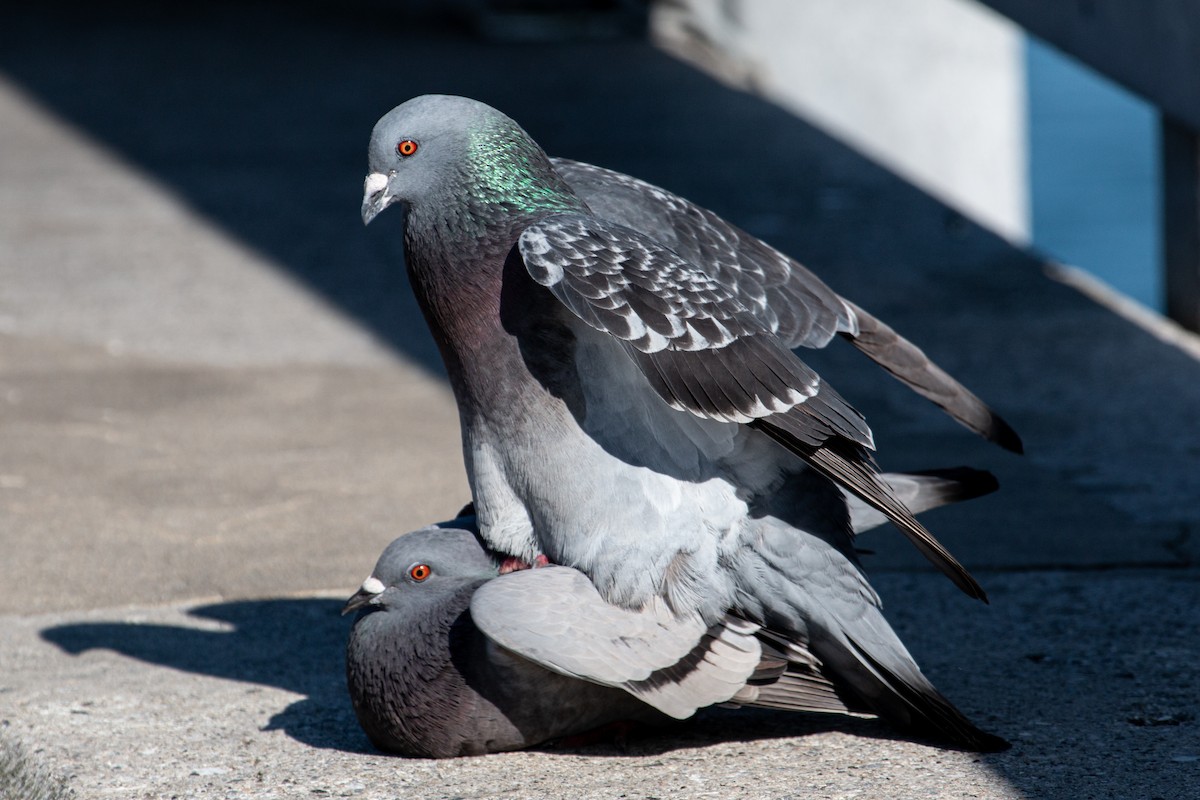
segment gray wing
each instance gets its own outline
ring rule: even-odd
[[[572,185],[596,215],[633,228],[678,252],[725,286],[772,332],[788,347],[823,347],[839,332],[858,332],[854,313],[841,298],[806,268],[710,211],[672,193],[627,175],[580,162],[553,158],[555,169]]]
[[[660,397],[674,408],[712,419],[745,424],[767,435],[887,516],[925,556],[970,596],[985,599],[984,591],[960,563],[921,525],[881,478],[867,449],[873,447],[871,433],[862,416],[778,340],[738,299],[730,288],[702,272],[673,251],[630,228],[579,214],[550,215],[522,232],[517,244],[530,275],[587,325],[620,341]]]
[[[1018,434],[980,399],[930,360],[918,347],[902,337],[888,326],[849,301],[842,300],[854,313],[858,324],[858,332],[842,334],[862,352],[902,382],[943,409],[962,425],[991,441],[1013,452],[1023,453],[1023,444]]]
[[[804,266],[709,211],[667,191],[623,174],[584,163],[553,158],[555,169],[567,180],[597,216],[628,226],[673,249],[723,286],[787,347],[824,348],[837,333],[852,342],[857,348],[910,388],[941,407],[961,424],[1008,449],[1019,452],[1023,449],[1018,435],[979,398],[930,361],[920,349],[862,309],[839,296]]]
[[[744,307],[733,292],[666,247],[629,228],[577,213],[550,216],[524,230],[517,243],[530,275],[589,326],[621,341],[663,399],[675,409],[722,421],[744,423],[778,415],[794,415],[790,431],[815,447],[836,436],[867,448],[874,446],[864,418],[793,354]]]
[[[692,715],[697,709],[729,700],[740,691],[759,665],[761,650],[754,635],[759,626],[733,619],[708,628],[696,618],[677,618],[657,599],[642,611],[631,611],[606,603],[583,573],[570,568],[553,566],[506,574],[481,586],[471,600],[471,616],[478,628],[500,646],[556,672],[607,686],[619,687],[666,714],[681,719]]]

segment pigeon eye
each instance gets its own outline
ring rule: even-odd
[[[419,582],[425,580],[432,574],[432,570],[428,564],[418,563],[410,567],[409,574],[412,579]]]
[[[406,139],[399,142],[396,147],[397,152],[404,157],[408,157],[414,155],[418,149],[418,144],[414,141],[410,139]]]

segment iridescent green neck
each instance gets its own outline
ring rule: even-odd
[[[521,129],[493,122],[468,131],[469,151],[468,162],[473,168],[472,180],[478,201],[507,207],[511,211],[533,214],[577,211],[583,208],[582,202],[553,169],[545,153]]]

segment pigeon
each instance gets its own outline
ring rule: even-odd
[[[653,723],[667,718],[625,691],[562,675],[497,645],[477,630],[468,607],[474,593],[497,576],[497,566],[478,541],[468,518],[403,534],[384,550],[370,576],[344,606],[343,613],[359,610],[347,644],[347,683],[356,716],[371,742],[382,751],[413,757],[448,758],[526,748],[622,721]]]
[[[583,573],[555,565],[497,576],[496,560],[479,542],[473,514],[406,534],[387,546],[369,577],[348,601],[343,612],[359,611],[347,645],[347,681],[357,718],[376,748],[404,755],[441,758],[525,748],[621,722],[660,725],[713,705],[885,717],[916,734],[965,749],[991,751],[1007,748],[1007,742],[975,727],[929,684],[877,610],[867,605],[858,610],[893,641],[889,660],[900,665],[896,696],[884,700],[863,694],[839,672],[835,661],[824,665],[805,644],[730,613],[713,626],[673,615],[660,599],[635,612],[606,603]],[[919,510],[989,492],[996,486],[987,473],[959,470],[933,474],[884,476]],[[885,517],[868,511],[855,531],[883,524]]]
[[[838,334],[971,430],[1013,451],[1021,440],[999,416],[889,327],[838,295],[802,266],[704,209],[662,189],[598,167],[551,159],[515,121],[483,103],[459,96],[431,95],[411,99],[380,118],[371,135],[362,209],[364,224],[394,204],[404,211],[404,257],[415,295],[445,362],[460,415],[464,459],[481,538],[492,551],[530,564],[544,560],[580,571],[608,604],[639,612],[663,603],[676,616],[719,625],[729,612],[788,638],[859,682],[862,694],[904,695],[894,634],[866,621],[879,604],[854,551],[851,509],[843,490],[888,519],[969,596],[987,599],[981,586],[914,516],[874,463],[872,434],[863,417],[793,351],[796,346],[822,347]]]
[[[531,562],[540,555],[585,572],[609,601],[632,608],[662,594],[678,609],[715,619],[740,589],[727,569],[768,516],[787,524],[786,494],[794,477],[809,468],[841,485],[884,514],[969,596],[987,598],[981,586],[890,491],[874,463],[872,435],[862,416],[789,349],[798,346],[820,347],[839,333],[916,391],[938,403],[959,421],[1009,449],[1020,450],[1020,439],[1002,419],[893,330],[835,293],[801,265],[683,198],[630,177],[581,163],[551,159],[512,119],[482,103],[462,97],[427,95],[405,102],[380,119],[371,136],[362,212],[366,224],[391,205],[401,204],[405,215],[404,252],[412,286],[445,361],[460,413],[466,466],[484,540],[493,549]]]

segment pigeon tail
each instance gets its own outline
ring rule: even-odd
[[[884,473],[881,477],[895,495],[914,515],[928,510],[982,496],[995,491],[1000,487],[995,477],[988,471],[962,466],[958,467],[902,473]],[[847,490],[842,491],[850,513],[852,531],[856,534],[872,529],[889,521],[885,514]]]
[[[921,510],[938,506],[972,499],[995,492],[999,487],[999,482],[991,472],[965,466],[912,471],[904,474],[922,483],[923,487],[922,494]]]

